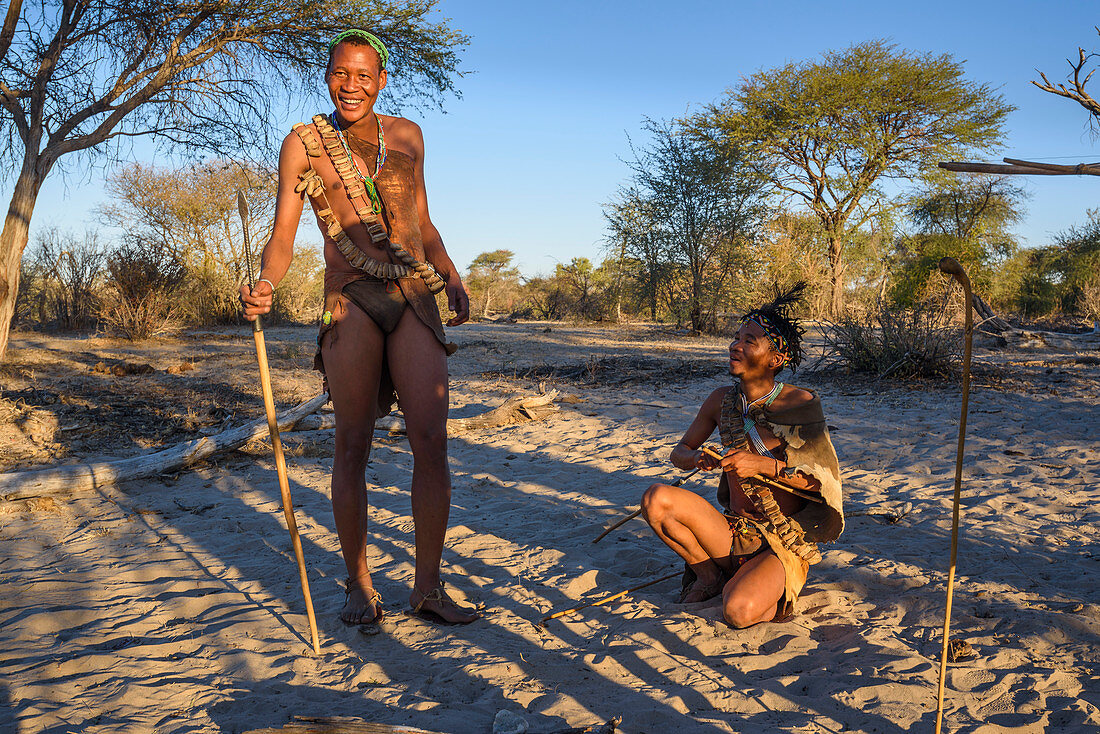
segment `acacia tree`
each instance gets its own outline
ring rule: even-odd
[[[618,198],[603,207],[603,214],[610,232],[610,242],[619,259],[617,297],[621,304],[623,268],[622,264],[628,256],[640,264],[636,278],[652,320],[657,320],[659,286],[662,268],[667,265],[663,235],[658,225],[659,219],[653,211],[653,204],[634,187],[625,187],[619,193]],[[621,319],[621,307],[617,305],[617,314]]]
[[[490,305],[494,287],[518,286],[520,274],[519,269],[512,264],[515,253],[505,248],[481,253],[472,261],[469,267],[469,283],[472,291],[484,291],[484,301],[482,311],[482,318],[488,318],[490,311]]]
[[[665,259],[685,270],[690,284],[688,295],[688,314],[694,329],[701,330],[705,327],[703,310],[708,273],[719,255],[753,233],[763,216],[761,184],[750,175],[738,146],[716,146],[692,134],[678,123],[646,119],[643,128],[652,137],[648,147],[632,148],[634,159],[627,162],[633,172],[631,183],[620,200],[605,208],[605,215],[613,229],[627,227],[633,245],[649,265],[657,265],[648,253],[655,244],[663,245]],[[631,219],[621,218],[628,211]]]
[[[318,85],[327,54],[327,40],[351,24],[370,27],[391,47],[391,97],[438,103],[446,93],[454,91],[459,50],[469,39],[435,16],[435,0],[309,0],[275,3],[264,0],[195,0],[183,4],[154,0],[11,0],[0,36],[0,134],[7,142],[2,151],[13,165],[14,190],[0,236],[0,359],[5,352],[18,284],[19,266],[41,185],[61,159],[79,154],[120,157],[124,140],[151,135],[167,145],[227,157],[236,152],[272,148],[271,109],[281,106],[291,92]]]
[[[575,257],[566,265],[556,264],[554,278],[567,286],[575,301],[574,312],[584,318],[598,318],[601,314],[597,299],[601,279],[599,271],[587,257]]]
[[[920,231],[950,236],[963,240],[975,240],[985,244],[1011,239],[1010,227],[1021,219],[1027,193],[1007,176],[993,176],[978,174],[951,174],[930,179],[925,187],[909,199],[907,215]]]
[[[238,189],[248,191],[248,203],[253,220],[264,223],[273,215],[276,186],[276,173],[268,168],[244,163],[213,160],[179,169],[136,163],[120,166],[106,177],[105,190],[114,200],[100,207],[102,220],[123,229],[122,241],[151,243],[194,271],[219,271],[235,282],[240,282],[246,271],[242,233],[236,197]],[[253,232],[254,238],[262,242],[262,233]]]
[[[825,53],[822,57],[756,73],[731,90],[723,101],[710,107],[693,120],[699,131],[724,146],[743,148],[756,171],[786,200],[796,199],[819,219],[825,231],[831,271],[831,308],[835,316],[843,309],[845,244],[850,235],[889,206],[877,187],[885,180],[916,177],[942,160],[971,151],[992,149],[1002,141],[1006,116],[1014,108],[988,86],[965,80],[962,65],[949,55],[916,54],[876,40]]]

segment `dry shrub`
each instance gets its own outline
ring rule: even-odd
[[[270,321],[274,323],[313,323],[320,319],[323,308],[324,297],[323,286],[324,264],[323,256],[316,247],[296,245],[294,257],[287,272],[276,289]]]
[[[953,324],[953,314],[946,301],[924,300],[908,310],[880,303],[877,309],[864,315],[851,314],[834,323],[824,325],[824,355],[817,366],[839,368],[849,372],[870,373],[880,377],[922,377],[945,376],[953,374],[959,361],[962,341],[961,330]]]
[[[230,271],[213,267],[204,268],[184,267],[182,271],[182,278],[185,286],[177,291],[176,316],[188,325],[207,326],[239,323],[239,283]]]
[[[86,232],[83,237],[51,227],[37,235],[33,256],[21,261],[21,276],[16,308],[16,320],[24,325],[72,330],[90,329],[95,326],[99,284],[106,255],[98,234],[95,230]]]
[[[107,259],[107,282],[100,309],[100,316],[108,330],[133,341],[143,340],[173,330],[176,311],[176,294],[185,274],[185,268],[169,255],[150,247],[126,245]]]

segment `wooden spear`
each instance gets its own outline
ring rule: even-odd
[[[264,334],[260,315],[256,315],[252,324],[263,398],[278,476],[284,514],[288,527],[297,564],[300,581],[304,597],[313,650],[315,654],[320,654],[319,638],[301,542],[295,518],[286,465],[277,422]],[[251,256],[248,205],[243,191],[238,191],[238,206],[242,224],[245,255],[250,290],[254,285]]]
[[[965,301],[964,344],[961,413],[959,428],[954,483],[951,543],[942,650],[939,673],[935,733],[940,734],[942,721],[946,668],[949,646],[950,623],[954,581],[957,557],[960,510],[962,469],[970,382],[970,369],[972,345],[972,310],[971,283],[963,267],[954,258],[946,257],[939,261],[940,270],[956,279],[963,288]]]

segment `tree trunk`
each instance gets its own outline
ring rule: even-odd
[[[489,315],[491,291],[491,286],[486,286],[485,300],[482,315],[482,319],[487,319]]]
[[[702,274],[699,267],[692,266],[692,287],[690,307],[690,318],[693,330],[702,332],[704,327],[702,315]]]
[[[6,354],[18,291],[21,259],[28,241],[30,222],[44,176],[37,173],[34,159],[28,159],[25,163],[15,185],[9,207],[0,236],[0,362]]]
[[[650,316],[652,321],[656,322],[657,318],[658,304],[657,272],[655,268],[651,268],[650,273],[649,290],[648,294]]]
[[[842,316],[844,305],[844,285],[843,238],[838,234],[829,233],[828,238],[828,248],[829,252],[831,293],[830,306],[831,315],[834,319]]]

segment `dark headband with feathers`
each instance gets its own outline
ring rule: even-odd
[[[777,284],[773,286],[774,297],[771,301],[746,313],[741,319],[741,323],[752,321],[758,324],[763,330],[774,348],[784,359],[783,365],[795,370],[802,360],[803,355],[801,342],[804,330],[792,312],[794,308],[802,303],[807,285],[804,281],[799,281],[785,291],[781,290]]]

